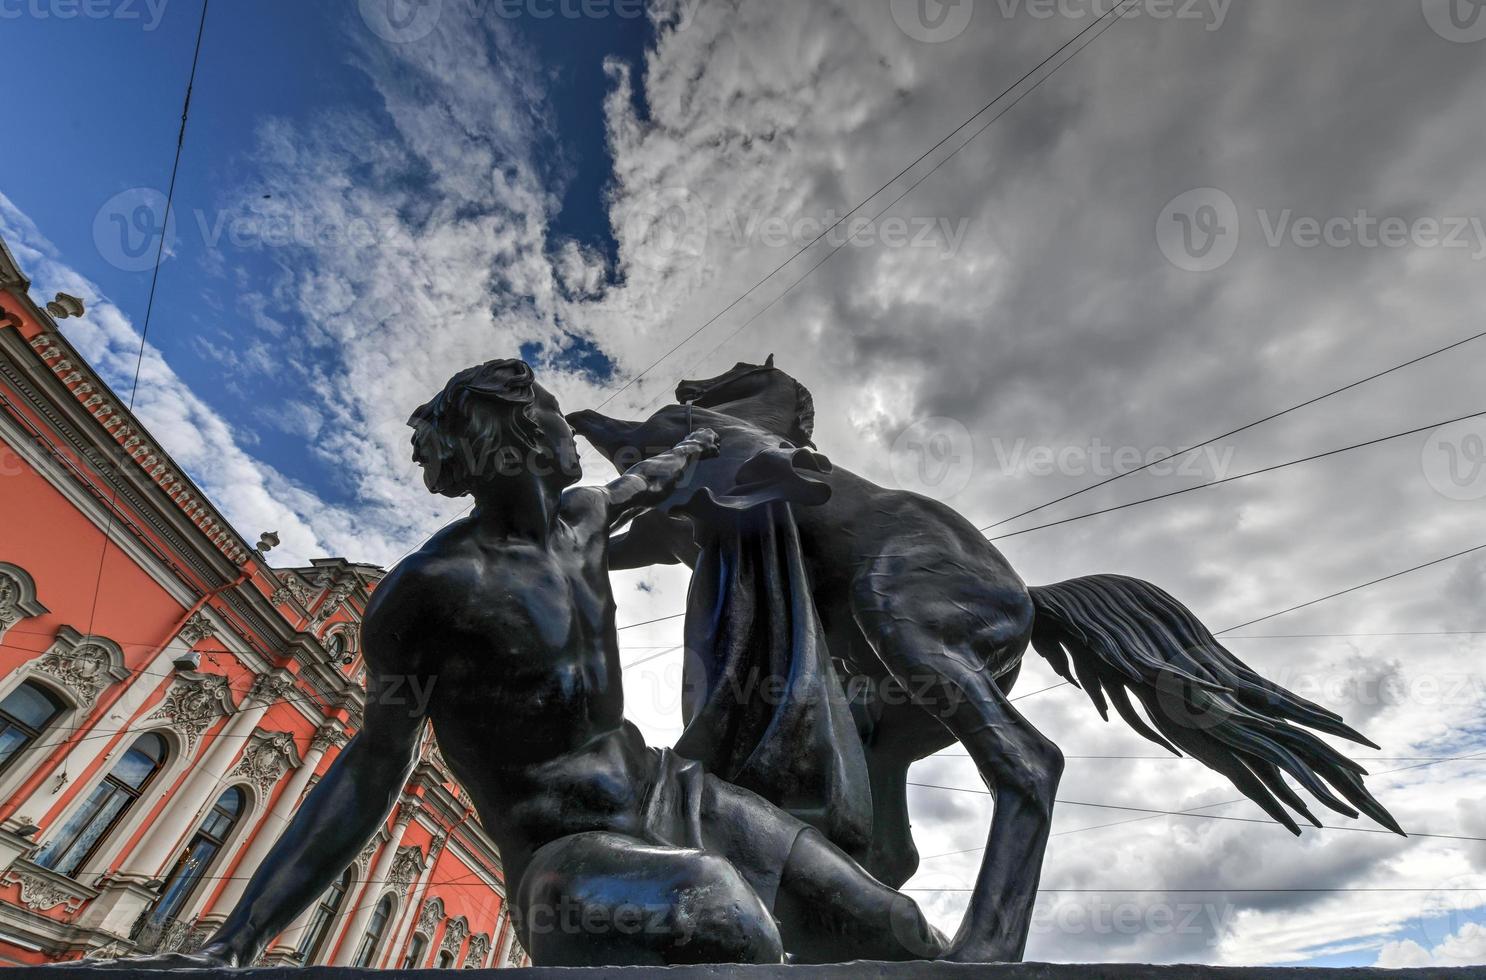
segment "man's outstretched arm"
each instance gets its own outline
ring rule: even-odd
[[[378,704],[374,697],[369,698],[363,727],[331,765],[256,871],[240,900],[218,931],[197,951],[93,963],[101,969],[124,967],[136,971],[173,970],[219,966],[249,967],[269,942],[349,867],[363,845],[384,823],[413,765],[424,721],[403,706]]]
[[[417,651],[408,649],[401,637],[419,634],[411,624],[416,618],[420,591],[407,564],[390,574],[373,599],[362,628],[368,673],[366,703],[360,730],[329,767],[259,867],[255,869],[240,901],[217,931],[195,955],[176,954],[127,963],[139,969],[213,965],[249,966],[262,949],[339,877],[385,821],[414,766],[426,719],[426,701],[412,706],[405,697],[381,695],[401,688],[410,673],[420,673]],[[420,678],[426,687],[431,678]]]
[[[710,429],[698,429],[671,450],[638,463],[604,488],[603,493],[607,509],[607,526],[612,528],[633,517],[638,510],[658,504],[672,494],[695,461],[718,456],[719,442],[717,435]]]
[[[389,814],[413,766],[425,719],[405,704],[381,704],[376,697],[377,687],[370,686],[363,726],[334,761],[252,877],[241,899],[218,931],[200,951],[202,955],[237,966],[249,966],[265,946],[344,872]]]

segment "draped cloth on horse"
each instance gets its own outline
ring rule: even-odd
[[[760,794],[817,829],[849,853],[866,849],[872,836],[872,800],[864,752],[842,687],[831,660],[811,590],[792,507],[818,505],[830,497],[830,486],[812,474],[830,468],[824,457],[805,449],[785,447],[760,451],[737,469],[733,486],[722,496],[703,486],[674,508],[697,518],[696,526],[707,528],[692,579],[686,618],[683,711],[686,729],[674,747],[677,753],[701,762],[716,776]]]

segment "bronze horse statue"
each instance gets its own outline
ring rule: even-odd
[[[611,543],[611,569],[681,562],[695,568],[687,617],[687,731],[676,749],[818,825],[884,883],[897,888],[917,870],[905,792],[909,765],[959,740],[995,798],[988,843],[955,951],[962,959],[1012,961],[1022,958],[1063,760],[1059,749],[1017,711],[1008,698],[1029,644],[1067,680],[1085,690],[1106,720],[1108,702],[1142,735],[1179,755],[1183,750],[1224,776],[1294,834],[1301,831],[1286,805],[1317,826],[1319,822],[1283,777],[1286,773],[1328,807],[1353,818],[1361,812],[1397,834],[1401,827],[1363,785],[1365,770],[1301,726],[1375,747],[1337,715],[1263,678],[1225,649],[1188,609],[1155,585],[1125,576],[1096,575],[1042,587],[1027,587],[997,548],[951,507],[911,492],[883,488],[810,454],[822,493],[774,511],[765,525],[714,527],[707,511],[646,513]],[[698,732],[699,713],[746,715],[757,688],[723,689],[721,657],[738,658],[770,631],[737,627],[737,597],[729,620],[719,619],[718,583],[759,559],[737,549],[740,536],[777,533],[786,549],[767,572],[806,577],[815,612],[794,608],[795,649],[814,624],[828,651],[817,668],[825,679],[809,696],[827,720],[795,729],[830,744],[829,759],[789,778],[790,753],[747,749],[768,740],[761,723],[713,718]],[[720,434],[723,455],[699,465],[695,481],[720,492],[747,481],[746,461],[763,449],[812,449],[813,401],[808,391],[772,363],[740,364],[718,377],[680,382],[676,401],[641,421],[624,421],[585,410],[568,416],[569,423],[621,469],[674,445],[697,426]],[[811,797],[808,783],[833,765],[844,788]],[[802,669],[774,653],[764,667],[789,677]],[[852,692],[846,736],[838,723],[843,690]],[[833,801],[824,814],[806,804],[823,797]],[[743,617],[756,613],[745,597]]]

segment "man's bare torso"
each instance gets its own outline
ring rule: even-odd
[[[558,525],[545,546],[516,538],[483,536],[473,520],[460,520],[441,531],[381,585],[368,612],[368,629],[388,636],[370,670],[387,691],[404,675],[415,675],[430,694],[427,710],[446,761],[474,799],[482,824],[500,846],[510,882],[518,879],[533,850],[569,834],[600,830],[636,835],[646,782],[647,750],[637,729],[625,722],[613,599],[608,583],[606,527],[591,489],[577,488],[563,495]]]

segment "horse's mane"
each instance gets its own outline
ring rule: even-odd
[[[742,362],[731,372],[710,382],[684,382],[678,386],[677,395],[678,401],[685,401],[683,388],[694,385],[702,389],[693,396],[697,404],[705,406],[707,396],[723,388],[742,374],[768,371],[776,374],[791,386],[794,398],[793,417],[784,425],[769,417],[772,413],[752,412],[743,407],[748,401],[761,400],[768,396],[758,396],[732,403],[731,413],[759,425],[799,446],[814,448],[812,439],[815,420],[815,409],[812,395],[805,386],[782,370],[774,367],[774,355],[770,354],[763,365],[753,365]],[[743,367],[749,370],[740,372]]]
[[[795,387],[796,405],[794,425],[791,431],[784,435],[799,446],[814,447],[813,434],[815,415],[813,396],[805,386],[791,377],[790,380]]]
[[[774,356],[772,352],[761,367],[778,373],[793,386],[795,398],[795,412],[792,426],[787,431],[779,433],[798,446],[815,447],[812,440],[815,417],[813,397],[808,389],[796,379],[774,366]]]

